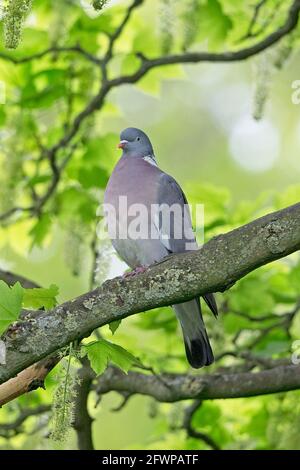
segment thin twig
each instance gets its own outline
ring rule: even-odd
[[[199,409],[202,405],[202,400],[198,399],[185,409],[184,419],[182,427],[186,430],[188,436],[194,438],[201,440],[210,447],[214,450],[220,450],[220,446],[208,435],[195,429],[192,425],[192,421],[195,414]]]
[[[0,423],[0,437],[8,439],[18,434],[23,432],[22,426],[27,419],[33,416],[37,416],[49,412],[51,409],[51,405],[40,405],[33,408],[28,408],[22,409],[18,417],[14,421],[7,423]]]

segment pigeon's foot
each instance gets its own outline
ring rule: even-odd
[[[135,268],[132,271],[124,273],[122,277],[125,278],[132,277],[139,274],[144,273],[147,269],[147,267],[145,266],[139,266]]]

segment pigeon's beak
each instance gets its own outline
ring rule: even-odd
[[[118,145],[117,147],[121,149],[124,149],[125,145],[129,142],[126,140],[121,140]]]

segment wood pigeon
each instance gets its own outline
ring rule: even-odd
[[[115,249],[121,258],[134,270],[146,267],[173,253],[182,252],[197,248],[185,195],[176,181],[158,167],[150,140],[144,132],[135,128],[128,128],[121,132],[119,146],[123,151],[122,156],[116,165],[108,182],[104,197],[105,211],[109,234]],[[214,361],[213,354],[203,320],[201,311],[200,298],[195,299],[173,306],[182,329],[187,358],[192,367],[197,368],[209,365]],[[202,296],[216,317],[218,313],[213,293]],[[170,212],[169,225],[163,219],[164,212],[160,207],[169,208],[174,206],[183,210]],[[147,226],[143,233],[138,232],[142,225]]]

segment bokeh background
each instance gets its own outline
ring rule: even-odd
[[[299,177],[300,106],[292,103],[292,83],[300,77],[297,34],[291,52],[281,68],[272,67],[272,54],[265,53],[246,62],[228,63],[205,63],[156,69],[135,85],[124,85],[112,91],[106,99],[105,109],[96,112],[82,131],[82,140],[55,196],[56,200],[45,208],[52,221],[38,242],[34,236],[37,218],[18,216],[4,224],[0,230],[0,267],[21,274],[44,286],[54,283],[60,287],[59,302],[75,297],[90,289],[94,263],[90,244],[93,238],[93,225],[76,217],[77,189],[92,198],[91,220],[103,195],[105,182],[88,184],[77,175],[98,166],[108,176],[120,155],[116,147],[120,130],[130,126],[140,127],[151,137],[159,166],[177,179],[191,202],[203,203],[205,208],[206,238],[247,222],[260,215],[299,201],[300,191]],[[35,173],[30,166],[30,158],[36,158],[37,150],[33,145],[34,138],[26,126],[34,125],[37,134],[47,144],[59,135],[66,105],[64,96],[52,97],[51,83],[58,88],[68,75],[55,75],[54,69],[66,71],[71,64],[77,76],[65,85],[74,90],[73,116],[96,88],[98,78],[92,78],[92,66],[67,55],[16,66],[0,57],[0,74],[5,86],[5,102],[0,105],[1,125],[1,196],[7,206],[28,201],[26,181]],[[273,396],[205,402],[195,418],[195,424],[214,438],[222,448],[300,448],[299,429],[300,423],[299,392]],[[203,442],[188,437],[179,424],[185,404],[158,404],[149,397],[133,396],[119,412],[113,411],[122,400],[116,392],[110,392],[95,407],[96,397],[91,392],[89,408],[93,421],[94,446],[98,449],[158,449],[207,448]],[[121,17],[129,2],[113,2],[99,15],[85,2],[36,1],[26,21],[22,41],[16,50],[8,53],[3,46],[2,53],[21,58],[54,42],[54,31],[58,44],[71,44],[77,40],[93,53],[100,51],[103,43],[98,28]],[[156,370],[187,371],[180,334],[170,308],[159,310],[124,320],[113,337],[107,326],[100,331],[104,336],[127,349]],[[254,273],[218,299],[220,306],[227,299],[230,308],[242,308],[253,316],[274,312],[279,316],[292,307],[299,295],[299,257],[295,256]],[[135,42],[151,56],[153,47],[161,53],[162,34],[161,23],[166,8],[172,9],[168,2],[151,1],[142,7],[124,33],[116,50],[111,72],[118,75]],[[251,2],[213,1],[220,13],[233,25],[211,45],[208,40],[211,10],[207,13],[208,26],[191,47],[216,50],[243,47],[236,41],[252,14]],[[250,324],[227,312],[217,323],[204,311],[216,354],[221,353],[240,328],[245,330],[245,344],[262,327],[256,322]],[[76,448],[75,434],[72,430],[63,444],[52,442],[45,427],[31,435],[30,431],[36,424],[35,418],[30,418],[22,433],[10,439],[0,439],[1,448]],[[293,341],[297,339],[300,325],[296,319],[287,333],[277,330],[259,344],[256,353],[264,357],[289,357]],[[56,384],[57,369],[46,380],[47,391],[35,391],[0,410],[0,422],[7,421],[18,412],[19,407],[50,401]],[[95,283],[122,273],[127,268],[106,246],[98,247],[98,270]],[[284,1],[278,16],[269,27],[281,23],[290,2]],[[185,2],[175,2],[175,22],[179,21]],[[264,102],[260,120],[253,118],[260,104]],[[10,177],[13,197],[8,201],[7,182]],[[33,95],[42,89],[46,90],[42,102]],[[182,35],[175,24],[175,42]],[[253,42],[269,33],[267,27]],[[14,164],[24,166],[20,176]],[[240,24],[235,18],[244,10]],[[35,82],[38,73],[43,83]],[[212,2],[202,1],[204,7]],[[67,199],[63,199],[72,187]]]

